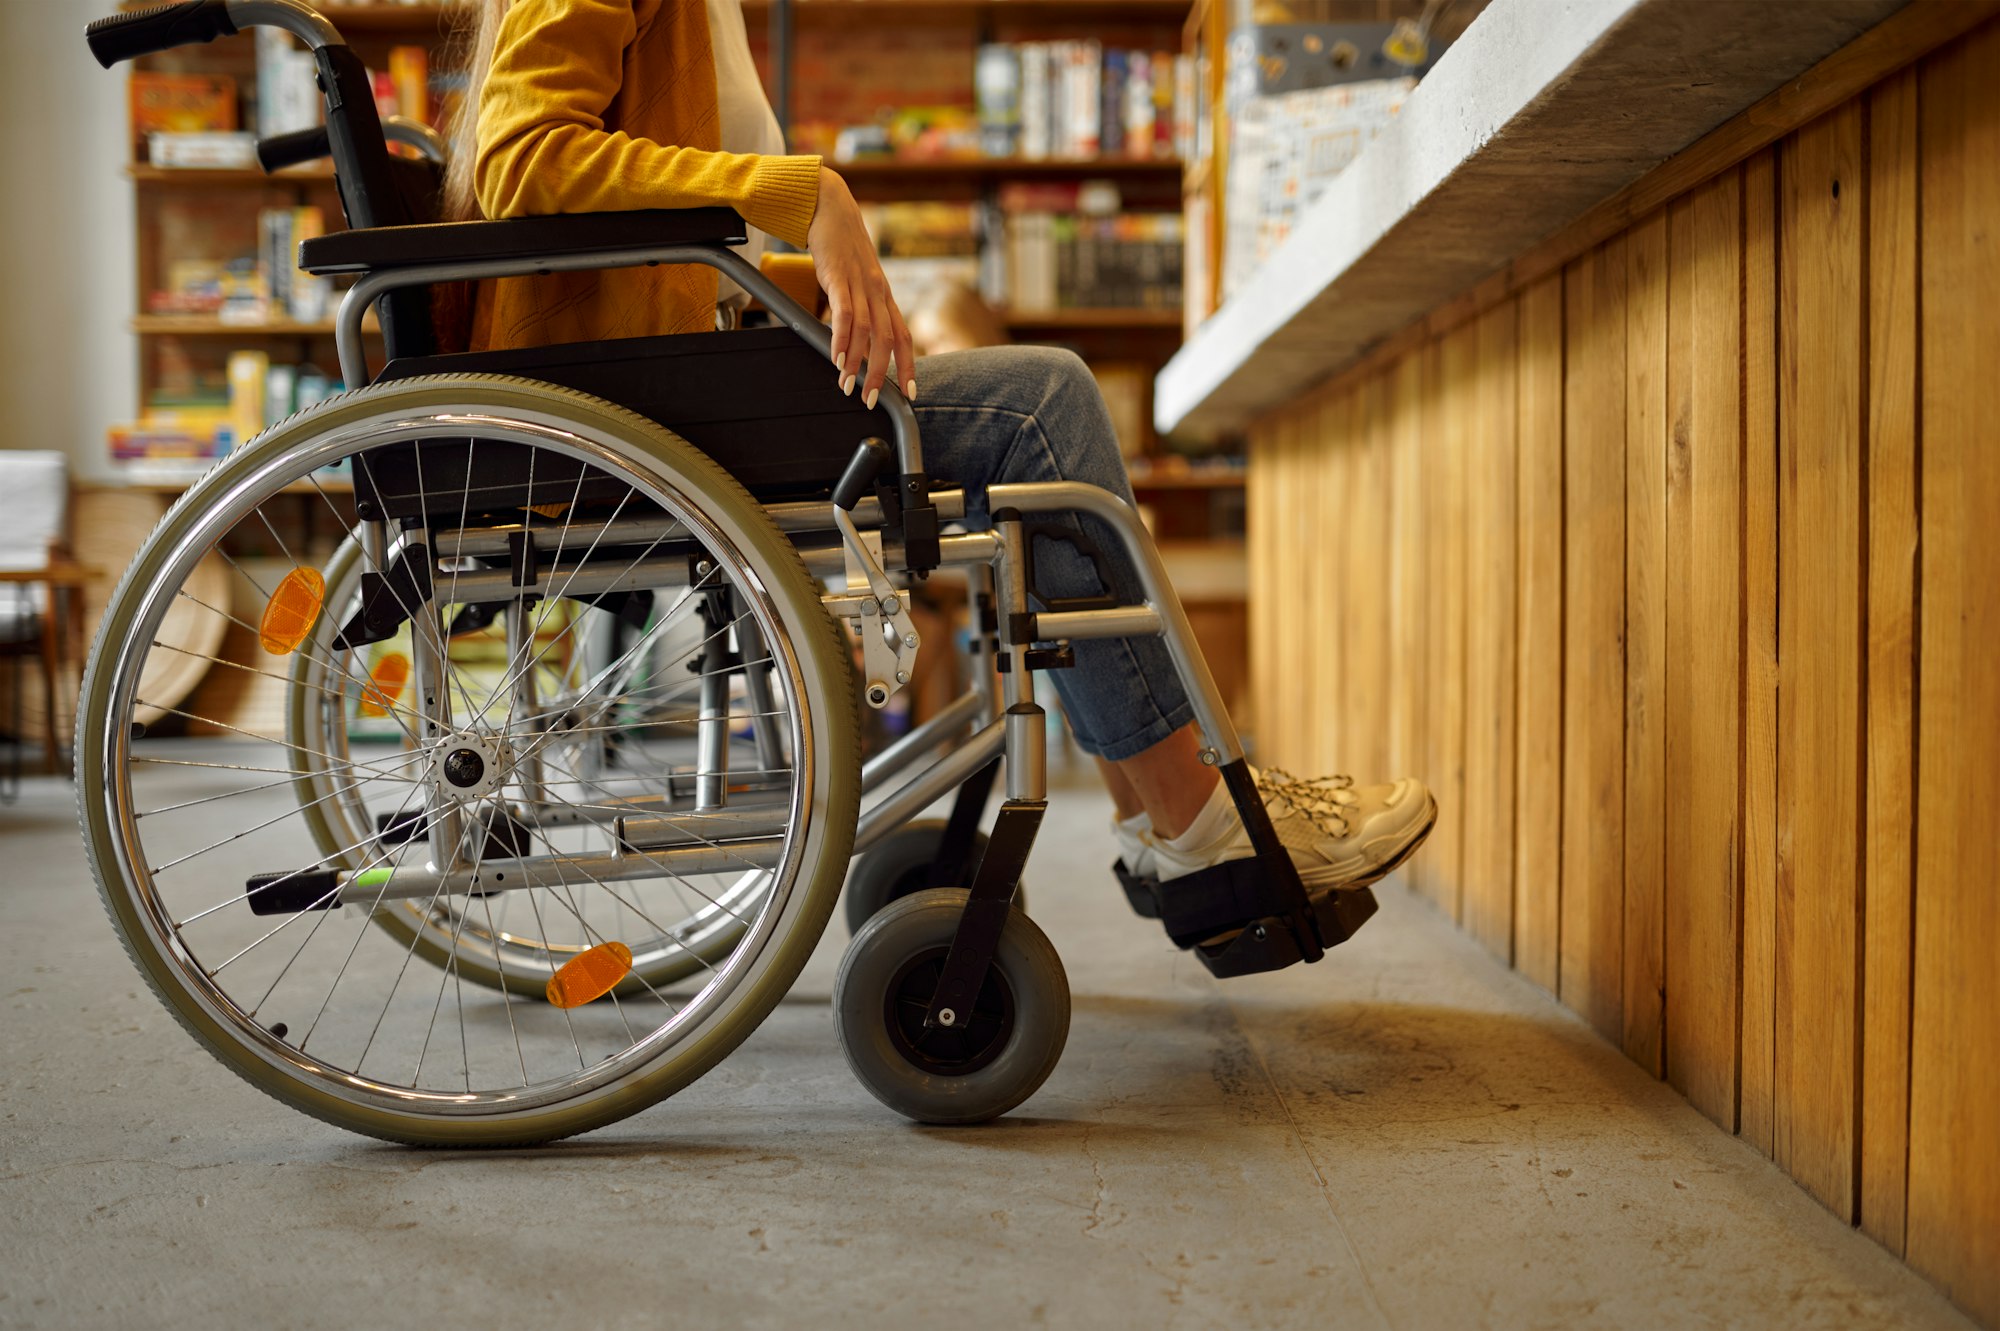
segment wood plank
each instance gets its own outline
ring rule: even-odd
[[[1345,742],[1320,771],[1349,773],[1362,782],[1377,782],[1388,777],[1386,757],[1390,708],[1388,677],[1388,587],[1382,565],[1389,551],[1388,519],[1393,502],[1385,456],[1387,432],[1386,380],[1379,374],[1360,381],[1353,387],[1353,429],[1348,448],[1346,543],[1348,575],[1342,581],[1348,606],[1335,631],[1342,641]]]
[[[1300,419],[1300,467],[1297,486],[1304,495],[1300,517],[1300,542],[1292,550],[1304,568],[1307,599],[1300,603],[1300,643],[1298,665],[1303,684],[1299,710],[1295,713],[1303,733],[1287,764],[1293,771],[1317,771],[1340,736],[1340,640],[1327,638],[1334,603],[1340,594],[1340,566],[1345,523],[1340,521],[1340,470],[1346,466],[1346,451],[1340,439],[1341,394],[1312,395]]]
[[[1523,292],[1519,304],[1517,563],[1519,572],[1516,772],[1515,782],[1514,963],[1528,979],[1555,993],[1559,979],[1562,784],[1564,511],[1563,498],[1564,290],[1559,274]]]
[[[1293,565],[1289,579],[1290,595],[1286,603],[1291,613],[1282,637],[1281,671],[1287,675],[1286,697],[1287,707],[1270,760],[1275,765],[1301,766],[1300,746],[1309,740],[1318,723],[1309,646],[1314,632],[1319,578],[1313,536],[1318,524],[1319,480],[1311,461],[1310,445],[1321,403],[1317,396],[1307,399],[1289,414],[1287,444],[1288,466],[1284,482],[1290,515],[1288,548]]]
[[[1778,610],[1778,293],[1776,219],[1776,153],[1772,149],[1754,157],[1744,165],[1745,221],[1744,545],[1743,916],[1739,1133],[1767,1155],[1773,1150],[1777,856]]]
[[[2000,1025],[2000,896],[1992,886],[2000,854],[2000,674],[1992,666],[2000,645],[2000,538],[2000,451],[1993,448],[1993,424],[2000,416],[2000,281],[2000,172],[2000,30],[1988,28],[1921,71],[1921,465],[1920,720],[1907,1258],[1977,1318],[2000,1325],[2000,1267],[1992,1249],[2000,1224],[2000,1063],[1992,1054]]]
[[[1667,673],[1665,942],[1667,1078],[1703,1113],[1733,1132],[1736,1114],[1739,715],[1735,700],[1739,666],[1742,226],[1740,175],[1731,173],[1689,194],[1669,209],[1669,444],[1667,478]]]
[[[1247,606],[1252,716],[1236,718],[1255,756],[1263,755],[1268,725],[1276,716],[1275,646],[1276,610],[1279,604],[1278,565],[1274,557],[1278,516],[1274,508],[1274,473],[1278,465],[1274,447],[1275,418],[1265,418],[1247,434],[1246,445],[1245,507],[1249,589]]]
[[[1435,487],[1436,519],[1431,525],[1436,618],[1433,622],[1433,727],[1432,782],[1441,812],[1426,852],[1436,872],[1434,898],[1454,920],[1463,918],[1465,785],[1467,544],[1466,534],[1469,450],[1463,425],[1471,410],[1476,362],[1476,329],[1471,325],[1443,339],[1436,358],[1440,387],[1433,416],[1425,422],[1427,433],[1436,439],[1428,461],[1442,482]]]
[[[1393,594],[1390,601],[1390,700],[1393,716],[1386,773],[1393,777],[1420,774],[1423,769],[1426,680],[1426,610],[1424,503],[1425,483],[1421,431],[1422,357],[1413,354],[1397,362],[1389,371],[1390,451],[1394,473]]]
[[[1667,565],[1666,552],[1667,375],[1669,287],[1667,214],[1663,211],[1634,227],[1628,237],[1625,376],[1626,504],[1625,605],[1622,1045],[1627,1055],[1657,1077],[1664,1076],[1665,726]]]
[[[1421,702],[1420,758],[1413,770],[1424,781],[1439,804],[1439,820],[1433,835],[1411,865],[1411,886],[1446,914],[1452,913],[1447,886],[1451,879],[1442,860],[1455,814],[1446,793],[1444,696],[1446,692],[1443,655],[1447,561],[1443,550],[1450,538],[1444,497],[1453,482],[1442,447],[1444,382],[1442,341],[1429,344],[1410,354],[1418,374],[1416,430],[1420,472],[1425,482],[1418,499],[1423,538],[1420,550],[1424,599],[1420,609],[1423,659]]]
[[[1477,349],[1476,390],[1466,431],[1473,452],[1465,464],[1468,476],[1465,662],[1465,927],[1502,960],[1512,960],[1515,675],[1516,555],[1516,309],[1512,303],[1497,307],[1476,323]]]
[[[1560,996],[1599,1031],[1616,1039],[1623,1025],[1623,752],[1625,661],[1622,645],[1625,598],[1627,375],[1627,252],[1622,238],[1599,248],[1572,265],[1565,275],[1566,345],[1564,445],[1565,580],[1561,870]]]
[[[1781,321],[1780,674],[1774,1159],[1834,1212],[1852,1220],[1855,1208],[1859,952],[1863,630],[1862,427],[1865,177],[1862,106],[1853,102],[1796,134],[1781,153]]]
[[[1912,70],[1881,84],[1869,97],[1867,375],[1867,612],[1865,832],[1860,1136],[1860,1224],[1893,1252],[1903,1252],[1907,1168],[1915,759],[1915,587],[1918,540],[1917,481],[1917,82]]]
[[[1306,561],[1299,556],[1310,527],[1301,462],[1301,412],[1288,412],[1278,417],[1274,429],[1274,459],[1278,465],[1275,504],[1281,530],[1271,594],[1277,606],[1274,715],[1284,721],[1267,729],[1265,762],[1273,765],[1296,761],[1289,750],[1296,742],[1306,691],[1299,664],[1304,636],[1304,618],[1311,607],[1306,582]]]

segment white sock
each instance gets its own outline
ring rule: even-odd
[[[1161,839],[1161,844],[1177,856],[1210,863],[1233,857],[1221,853],[1239,841],[1247,842],[1247,835],[1225,781],[1218,780],[1205,805],[1183,833],[1173,838]]]
[[[1144,834],[1150,831],[1152,826],[1150,816],[1143,811],[1128,819],[1119,819],[1114,812],[1113,823],[1114,834],[1122,857],[1130,868],[1134,858],[1142,851],[1144,844]]]

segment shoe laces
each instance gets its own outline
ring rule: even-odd
[[[1255,780],[1261,793],[1282,805],[1283,809],[1303,818],[1328,835],[1338,838],[1347,837],[1353,829],[1346,817],[1347,808],[1355,801],[1351,793],[1353,777],[1341,774],[1317,778],[1299,778],[1281,769],[1272,768],[1256,773]]]

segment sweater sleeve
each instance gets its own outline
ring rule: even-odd
[[[803,248],[817,205],[820,157],[734,154],[663,144],[605,128],[605,112],[619,92],[626,49],[637,35],[632,0],[513,0],[497,35],[492,64],[479,99],[474,184],[479,205],[487,218],[716,205],[733,207],[753,226]]]

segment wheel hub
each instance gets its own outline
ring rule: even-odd
[[[914,1066],[939,1076],[966,1076],[991,1064],[1004,1048],[1015,1019],[1013,994],[999,965],[989,969],[976,1002],[966,1010],[954,1012],[954,1021],[927,1029],[922,1022],[942,973],[948,948],[929,948],[908,959],[887,988],[885,1011],[891,1043]]]
[[[489,795],[503,785],[511,766],[511,753],[504,741],[485,735],[465,732],[446,736],[434,745],[432,763],[434,784],[443,797],[459,801],[469,801]]]

